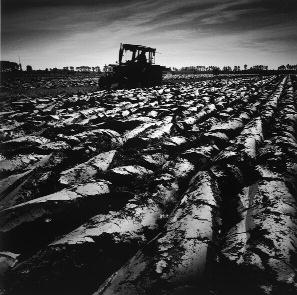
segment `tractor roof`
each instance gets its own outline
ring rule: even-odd
[[[140,45],[126,44],[122,44],[122,48],[125,50],[130,50],[134,51],[135,50],[139,50],[147,52],[155,52],[156,50],[157,49],[145,46]]]

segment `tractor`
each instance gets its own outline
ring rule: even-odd
[[[99,86],[103,88],[126,88],[149,87],[161,84],[163,71],[167,68],[159,65],[155,65],[155,59],[156,49],[154,48],[139,45],[127,44],[122,44],[121,42],[119,53],[119,60],[117,64],[109,65],[107,70],[99,81]]]

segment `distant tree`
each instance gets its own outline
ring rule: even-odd
[[[224,66],[223,69],[224,72],[228,72],[232,71],[231,67],[229,66]]]
[[[92,71],[95,72],[99,73],[100,71],[101,73],[101,70],[99,66],[94,66],[96,67],[92,67]]]
[[[29,72],[31,72],[33,70],[31,65],[27,65],[26,67],[26,71]]]
[[[212,70],[213,75],[218,75],[220,72],[220,68],[218,67],[213,67]]]
[[[246,63],[244,66],[244,70],[246,71],[248,66],[247,65]]]
[[[5,72],[18,71],[19,69],[19,64],[15,63],[16,62],[4,61],[0,61],[0,68],[1,72]]]
[[[103,68],[104,73],[105,72],[108,72],[108,66],[105,64]]]

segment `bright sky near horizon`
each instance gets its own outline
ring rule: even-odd
[[[34,69],[42,68],[87,65],[92,66],[113,63],[117,60],[120,42],[145,45],[157,48],[156,63],[168,66],[211,65],[225,66],[265,64],[272,68],[282,64],[297,64],[297,0],[174,0],[2,0],[1,60],[17,61],[19,55],[23,65],[31,64]]]

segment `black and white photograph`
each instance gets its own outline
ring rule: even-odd
[[[0,109],[0,295],[297,295],[297,0],[1,0]]]

